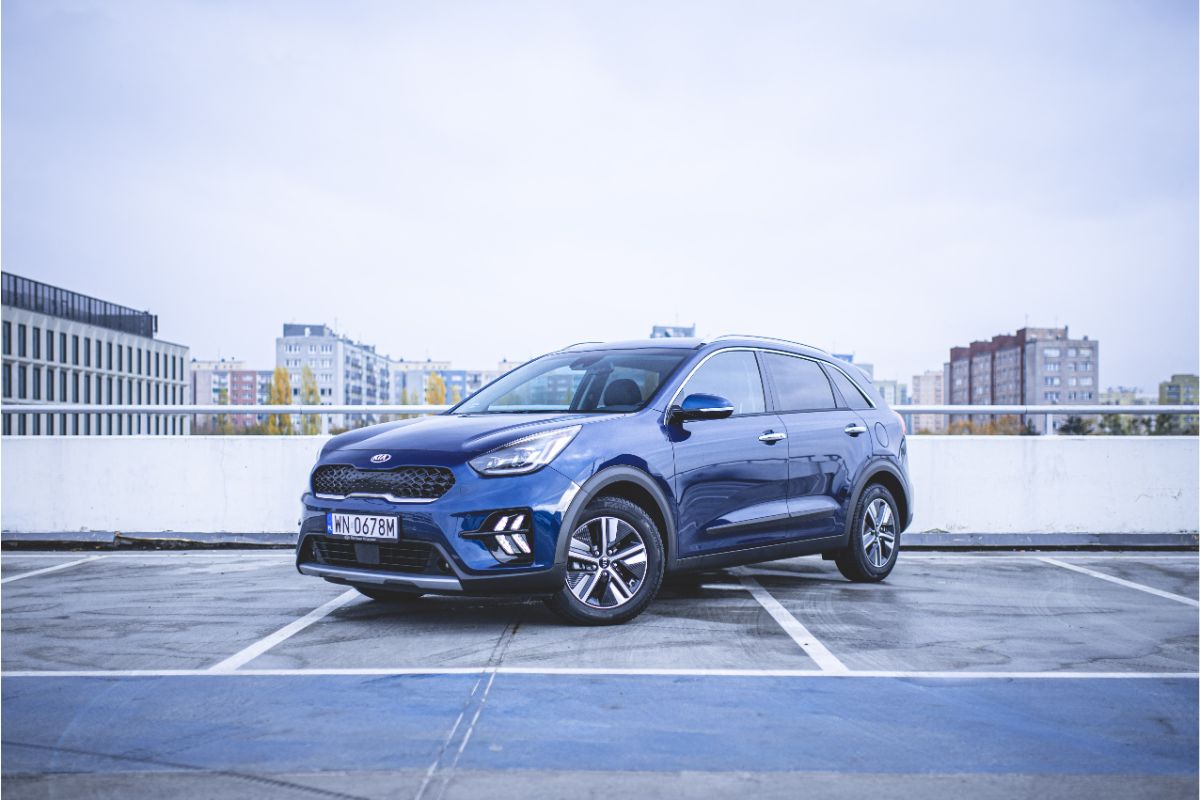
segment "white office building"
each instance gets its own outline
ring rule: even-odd
[[[177,435],[189,433],[191,420],[185,415],[86,412],[88,405],[185,405],[189,402],[188,347],[156,339],[157,316],[4,272],[2,296],[3,357],[3,401],[9,404],[78,404],[81,413],[57,414],[4,414],[3,435]]]

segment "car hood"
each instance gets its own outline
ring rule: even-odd
[[[344,460],[355,464],[368,458],[363,451],[373,454],[386,453],[392,456],[384,468],[416,463],[446,465],[458,463],[522,437],[577,424],[592,424],[617,418],[624,415],[551,414],[442,414],[383,424],[348,432],[330,440],[322,452],[322,461]]]

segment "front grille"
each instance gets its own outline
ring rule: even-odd
[[[431,544],[417,541],[386,543],[347,541],[318,536],[309,537],[305,561],[334,566],[341,566],[372,570],[411,573],[422,573],[427,571],[436,552]]]
[[[405,466],[387,470],[365,470],[343,465],[320,466],[313,474],[312,485],[314,494],[344,496],[354,494],[388,495],[402,499],[437,499],[444,495],[454,484],[454,475],[449,469],[440,467]]]

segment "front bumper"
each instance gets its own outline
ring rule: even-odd
[[[360,584],[433,593],[462,594],[538,594],[556,592],[564,578],[563,566],[556,563],[557,544],[563,517],[580,487],[550,466],[530,475],[482,478],[466,465],[455,469],[455,484],[443,497],[429,503],[396,502],[377,497],[322,498],[308,492],[304,496],[296,565],[299,572],[343,584]],[[477,530],[489,513],[508,508],[529,509],[532,517],[532,563],[519,566],[500,563],[484,542],[461,535]],[[400,540],[391,549],[404,552],[394,558],[386,545],[330,536],[325,527],[328,512],[371,514],[397,516],[400,521]],[[341,556],[335,559],[328,557],[333,548]]]

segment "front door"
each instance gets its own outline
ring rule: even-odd
[[[779,417],[766,411],[765,395],[757,355],[751,350],[727,350],[712,355],[691,375],[677,396],[680,403],[690,394],[703,393],[727,398],[735,409],[732,416],[722,419],[689,421],[672,427],[675,468],[676,496],[679,500],[678,544],[681,558],[773,543],[785,538],[789,520],[787,502],[788,452],[784,426]]]

